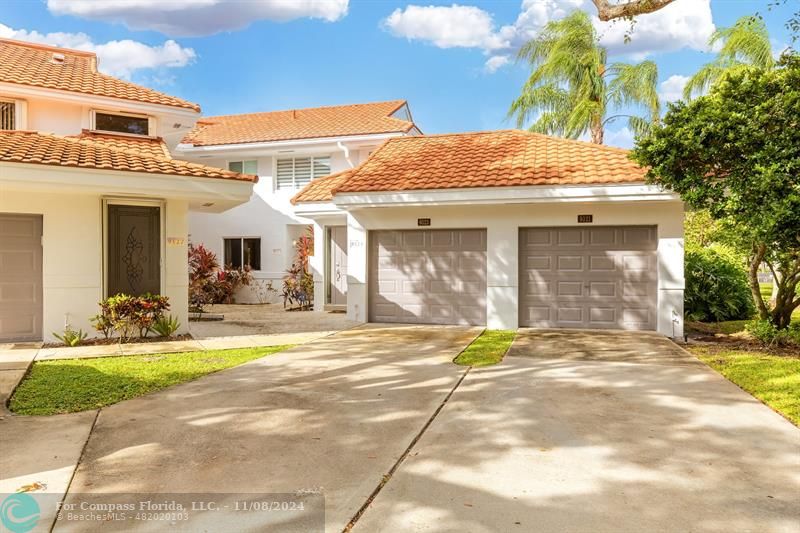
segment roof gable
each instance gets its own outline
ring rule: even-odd
[[[498,131],[396,138],[388,140],[347,180],[336,188],[334,192],[360,192],[540,185],[569,185],[644,182],[646,171],[628,158],[628,150],[585,142],[564,139],[518,130]]]
[[[627,183],[640,183],[645,181],[645,170],[628,158],[628,151],[623,149],[554,137],[518,130],[503,130],[469,133],[392,138],[388,140],[372,153],[368,159],[355,169],[313,181],[295,196],[294,202],[328,201],[339,193],[357,193],[547,185],[554,186]]]
[[[392,133],[405,133],[415,127],[409,112],[401,112],[408,109],[405,99],[393,101],[300,109],[233,115],[206,117],[198,121],[196,127],[183,138],[182,143],[197,146],[207,146],[264,142],[361,135]],[[395,117],[397,111],[401,111],[400,116],[407,115],[410,120]]]
[[[200,105],[98,72],[97,58],[94,53],[6,39],[0,39],[0,82],[73,92],[91,95],[188,109],[199,112]]]
[[[155,157],[139,149],[124,149],[110,143],[86,138],[65,137],[28,131],[12,130],[0,130],[0,162],[58,166],[102,170],[110,172],[139,172],[151,174],[174,175],[192,177],[227,179],[253,182],[257,182],[257,177],[193,163],[163,157]]]

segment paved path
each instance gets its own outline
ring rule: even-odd
[[[414,449],[357,524],[355,532],[423,531],[428,532],[460,531],[615,532],[668,531],[739,532],[800,532],[800,429],[659,335],[610,333],[522,332],[501,365],[471,371]]]
[[[480,333],[480,328],[456,327],[390,327],[364,326],[178,386],[102,409],[66,501],[76,503],[78,493],[262,492],[267,493],[322,492],[325,496],[325,521],[330,531],[341,530],[367,499],[466,370],[450,361]],[[220,531],[220,522],[191,524]],[[284,531],[292,527],[291,520],[276,529]],[[260,518],[270,520],[269,513],[261,513]]]

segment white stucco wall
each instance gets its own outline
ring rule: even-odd
[[[66,324],[96,336],[89,319],[98,313],[98,303],[103,297],[103,196],[95,194],[71,194],[8,190],[0,184],[0,213],[42,214],[43,223],[43,336],[45,341],[53,341],[52,332],[62,332]],[[167,200],[164,207],[164,238],[183,239],[183,244],[165,244],[162,274],[163,294],[169,297],[172,313],[181,323],[180,333],[188,332],[188,283],[186,242],[188,229],[187,219],[188,203],[181,200]]]
[[[520,227],[577,226],[577,214],[593,214],[593,226],[620,225],[654,225],[658,227],[658,332],[671,337],[680,337],[683,333],[684,252],[683,247],[683,204],[672,201],[642,201],[644,202],[582,203],[553,203],[490,205],[364,208],[348,211],[348,319],[367,322],[367,285],[368,281],[367,240],[369,231],[383,229],[417,229],[417,218],[431,218],[431,229],[483,228],[487,229],[487,326],[491,329],[516,329],[518,325],[518,234]]]
[[[307,232],[313,220],[295,215],[290,199],[296,194],[297,190],[277,190],[275,182],[275,157],[231,156],[224,158],[203,158],[194,160],[209,165],[227,169],[228,161],[254,160],[258,162],[259,182],[253,187],[253,194],[249,202],[222,213],[191,212],[189,216],[189,231],[191,243],[202,244],[216,254],[220,262],[224,261],[224,239],[234,237],[256,237],[261,239],[261,269],[252,273],[255,279],[272,280],[274,289],[280,290],[283,277],[294,259],[294,240]],[[341,151],[311,154],[297,154],[298,156],[313,155],[331,157],[332,172],[337,172],[351,167]],[[245,287],[235,296],[238,303],[256,303],[258,299],[254,291]],[[350,152],[350,161],[357,165],[361,156],[360,151],[354,150]],[[279,301],[276,293],[272,301]]]

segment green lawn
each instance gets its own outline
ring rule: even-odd
[[[503,358],[510,347],[515,337],[516,332],[512,330],[485,330],[482,334],[475,339],[464,351],[455,358],[454,363],[465,366],[487,366],[499,363]]]
[[[789,419],[796,425],[800,426],[800,356],[782,356],[731,349],[724,347],[698,347],[689,348],[696,356],[734,383]]]
[[[178,353],[44,361],[34,363],[29,373],[12,396],[9,407],[13,412],[25,415],[49,415],[95,409],[156,391],[287,349],[292,346],[281,346]]]

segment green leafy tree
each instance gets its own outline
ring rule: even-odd
[[[603,144],[605,125],[616,119],[627,118],[630,129],[637,134],[645,133],[651,124],[659,121],[660,109],[657,88],[657,65],[649,60],[637,64],[619,63],[607,64],[607,50],[598,44],[598,37],[589,17],[585,12],[575,11],[566,18],[548,23],[540,34],[521,48],[518,58],[529,62],[533,70],[520,95],[511,105],[507,116],[516,118],[517,127],[523,128],[532,118],[537,117],[530,130],[574,139],[589,131],[593,143]],[[637,106],[645,110],[645,117],[625,114],[609,114],[610,110],[628,109]]]
[[[774,70],[745,67],[728,72],[714,85],[708,95],[695,100],[671,105],[661,125],[639,141],[631,157],[648,169],[648,181],[677,192],[692,209],[708,209],[712,216],[736,228],[736,240],[748,250],[748,274],[751,294],[761,318],[770,320],[779,330],[789,326],[793,309],[800,307],[798,288],[800,284],[800,56],[786,54]],[[778,281],[774,307],[770,308],[761,296],[757,274],[761,264],[766,264]]]
[[[764,69],[772,69],[775,65],[768,31],[764,22],[761,18],[753,16],[744,16],[737,20],[732,27],[719,28],[713,32],[709,40],[709,47],[722,45],[715,60],[705,65],[691,77],[684,88],[684,98],[689,99],[696,94],[701,94],[714,84],[722,75],[730,70],[746,66],[752,66]]]

